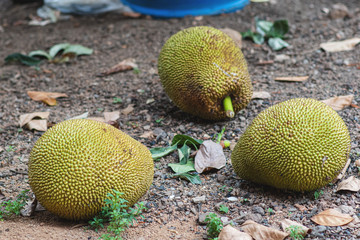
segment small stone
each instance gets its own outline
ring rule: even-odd
[[[333,5],[329,15],[331,19],[345,18],[345,17],[349,16],[349,11],[346,5],[345,5],[341,3],[338,3]]]
[[[264,209],[261,207],[257,206],[253,206],[252,210],[253,210],[254,213],[258,213],[262,215],[266,214],[265,213]]]
[[[260,223],[263,219],[262,215],[261,215],[257,213],[253,214],[255,213],[251,213],[246,216],[246,220],[252,220],[259,223],[259,221]]]
[[[276,55],[274,61],[277,62],[284,62],[288,60],[290,60],[290,56],[283,54],[279,54],[281,55]]]
[[[344,205],[340,205],[336,210],[337,210],[342,213],[346,214],[350,214],[350,215],[354,213],[355,211],[353,207]]]
[[[191,207],[190,210],[194,215],[197,215],[197,212],[195,208],[193,207]]]
[[[327,230],[327,228],[328,227],[324,226],[318,225],[320,226],[314,226],[316,227],[312,228],[312,232],[313,234],[317,233],[321,233]]]
[[[230,223],[229,218],[227,217],[222,217],[220,218],[224,226]]]
[[[184,132],[185,134],[186,130],[184,125],[181,125],[180,124],[179,129],[183,134]]]
[[[222,174],[217,174],[217,181],[221,183],[222,183],[226,180],[226,176],[225,176]]]
[[[211,213],[214,213],[212,212],[208,212],[204,213],[200,213],[198,219],[199,224],[206,224],[205,220],[207,216]]]
[[[227,200],[231,202],[235,202],[239,201],[237,197],[228,197]]]
[[[192,201],[195,203],[204,203],[206,200],[206,196],[204,195],[202,196],[192,198]]]

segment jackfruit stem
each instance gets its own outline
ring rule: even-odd
[[[226,116],[230,118],[233,118],[235,115],[233,108],[232,101],[231,102],[231,98],[232,97],[228,96],[223,100],[224,109],[226,113]]]

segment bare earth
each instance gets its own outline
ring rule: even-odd
[[[277,0],[277,4],[263,3],[252,3],[239,12],[217,16],[191,17],[176,19],[129,18],[117,13],[109,13],[96,16],[74,16],[69,19],[42,27],[28,25],[29,16],[34,16],[40,4],[12,5],[8,0],[0,4],[0,202],[15,197],[21,190],[28,189],[27,164],[32,146],[43,133],[29,130],[19,131],[18,121],[21,114],[46,111],[51,111],[49,121],[54,124],[89,111],[90,117],[101,117],[104,111],[117,111],[133,104],[134,110],[127,115],[122,114],[118,122],[120,129],[150,147],[167,145],[175,134],[180,133],[203,139],[220,131],[223,126],[227,126],[224,138],[235,143],[258,113],[279,102],[298,97],[307,97],[321,100],[336,96],[354,94],[354,104],[360,105],[360,72],[359,68],[360,46],[351,51],[327,53],[319,49],[319,44],[325,42],[360,37],[360,6],[358,0],[343,1],[349,9],[350,17],[330,19],[326,10],[338,1],[332,0],[315,1]],[[201,175],[202,185],[194,185],[183,180],[170,178],[171,170],[167,167],[168,163],[178,161],[175,153],[156,162],[154,182],[149,191],[142,199],[149,208],[144,214],[145,220],[129,230],[122,236],[126,239],[206,239],[206,227],[198,223],[199,214],[215,210],[215,205],[222,202],[230,208],[230,213],[221,215],[228,221],[233,221],[238,228],[245,220],[250,219],[267,226],[280,229],[280,220],[287,218],[298,222],[314,230],[305,239],[360,239],[358,218],[360,211],[360,192],[336,192],[337,184],[326,186],[319,199],[314,199],[314,193],[296,193],[254,184],[237,178],[230,164],[230,150],[226,149],[225,154],[229,162],[225,168]],[[272,21],[279,19],[287,19],[291,25],[287,40],[292,46],[276,53],[266,45],[258,46],[247,40],[243,40],[243,52],[247,60],[255,91],[268,91],[272,98],[254,100],[232,120],[220,122],[205,122],[182,112],[171,103],[162,89],[157,72],[157,58],[162,45],[173,34],[186,27],[204,25],[220,28],[230,28],[241,32],[253,28],[255,16]],[[46,211],[40,211],[29,217],[17,217],[0,222],[0,240],[29,239],[97,239],[106,229],[98,233],[87,229],[85,222],[71,222],[62,220]],[[55,44],[64,42],[79,44],[95,49],[91,56],[83,56],[65,64],[42,63],[39,70],[19,64],[4,64],[4,57],[15,52],[27,53],[33,50],[48,49]],[[352,142],[351,163],[344,177],[358,176],[358,171],[353,162],[360,157],[360,109],[349,107],[338,112],[348,126]],[[311,217],[328,208],[337,208],[355,218],[354,222],[341,227],[321,227],[311,221]],[[58,99],[58,105],[53,107],[31,100],[27,94],[28,90],[66,93],[70,97]],[[96,75],[126,58],[134,58],[139,67],[140,73],[129,71],[103,77]],[[306,82],[277,82],[273,79],[280,76],[310,76]],[[272,62],[278,54],[286,54],[291,59]],[[193,198],[206,195],[205,203],[193,203]],[[123,98],[122,103],[113,103],[113,97]],[[301,212],[294,204],[303,205],[307,209]],[[237,197],[240,201],[230,202],[228,197]],[[145,137],[140,136],[150,131],[154,133]],[[146,103],[148,99],[155,99],[152,103]],[[269,208],[275,210],[271,214]]]

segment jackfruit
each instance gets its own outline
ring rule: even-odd
[[[63,218],[72,220],[89,219],[96,215],[101,209],[107,196],[113,189],[123,193],[122,198],[128,201],[129,207],[137,202],[139,198],[146,193],[153,181],[154,165],[150,151],[142,144],[121,131],[110,125],[93,120],[83,119],[67,120],[57,124],[45,132],[38,140],[31,151],[28,165],[29,183],[38,201],[49,211]]]
[[[311,191],[323,187],[334,179],[344,167],[349,157],[350,147],[350,136],[346,125],[339,115],[330,107],[324,103],[313,99],[299,98],[279,103],[261,112],[253,121],[240,138],[233,151],[231,157],[232,164],[235,172],[240,178],[282,189],[287,189],[297,191]]]
[[[205,26],[198,26],[185,29],[175,34],[168,39],[160,51],[158,62],[158,71],[164,90],[175,105],[185,112],[189,113],[204,119],[213,120],[220,120],[229,117],[233,117],[234,114],[247,106],[252,96],[252,86],[245,59],[240,49],[236,44],[228,35],[217,29]],[[232,101],[233,110],[226,114],[227,109],[224,109],[223,101],[226,97],[230,97]]]

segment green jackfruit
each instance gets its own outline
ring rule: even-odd
[[[158,61],[158,70],[161,82],[165,91],[169,97],[178,107],[184,111],[204,119],[215,120],[225,119],[227,117],[223,102],[226,97],[230,96],[233,107],[233,112],[236,113],[247,106],[252,96],[252,86],[245,59],[240,49],[232,39],[226,34],[221,31],[211,27],[200,26],[186,29],[179,32],[169,38],[164,45],[161,50]]]
[[[77,120],[68,120],[55,125],[42,135],[35,144],[31,152],[29,162],[29,179],[30,185],[37,199],[47,210],[63,218],[74,220],[91,218],[99,212],[104,204],[107,193],[112,193],[113,189],[123,193],[122,198],[128,201],[129,207],[137,202],[140,197],[144,195],[149,188],[153,180],[153,162],[150,151],[142,144],[111,125],[92,120],[79,119]]]
[[[231,159],[235,172],[240,178],[258,183],[272,186],[278,188],[299,191],[310,191],[323,187],[334,179],[344,167],[349,157],[350,147],[350,138],[348,130],[343,120],[333,109],[324,103],[313,99],[298,98],[279,103],[261,112],[253,121],[242,136],[232,152]]]

